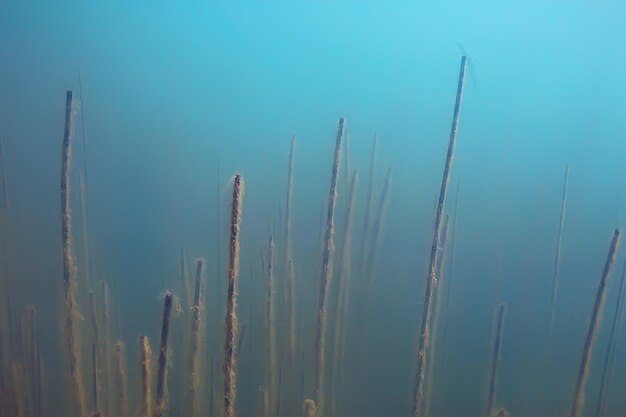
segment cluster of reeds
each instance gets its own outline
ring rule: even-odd
[[[357,192],[357,169],[350,171],[345,118],[338,119],[328,194],[321,212],[321,268],[315,310],[315,335],[307,335],[297,325],[296,314],[298,299],[292,225],[295,136],[290,143],[285,201],[280,203],[277,226],[273,225],[261,261],[264,289],[264,308],[245,310],[246,321],[239,325],[238,303],[240,244],[244,181],[241,173],[233,176],[227,240],[218,232],[216,293],[220,295],[216,308],[225,324],[217,342],[223,342],[223,355],[207,354],[210,339],[206,330],[211,314],[205,314],[211,288],[203,280],[204,258],[196,259],[192,295],[184,251],[180,256],[180,276],[174,280],[181,293],[182,307],[177,306],[173,292],[164,292],[158,349],[154,357],[147,335],[139,336],[136,379],[128,378],[125,345],[120,328],[120,318],[111,299],[106,280],[96,287],[88,245],[87,196],[86,174],[79,170],[82,251],[81,274],[77,274],[70,205],[73,117],[72,91],[66,93],[65,124],[61,150],[61,240],[63,268],[62,328],[67,372],[67,415],[101,417],[118,416],[163,417],[179,413],[191,417],[203,415],[237,416],[245,406],[266,417],[301,414],[305,417],[337,417],[348,414],[342,396],[346,388],[344,366],[349,357],[348,334],[351,299],[356,285],[366,294],[376,274],[376,258],[383,241],[384,224],[391,191],[391,166],[387,169],[380,191],[375,189],[378,136],[374,137],[363,204],[364,222],[358,252],[353,252],[352,238]],[[434,359],[440,348],[435,343],[444,317],[444,351],[448,351],[451,281],[452,250],[456,234],[457,207],[451,222],[445,202],[452,168],[465,77],[467,58],[462,56],[448,146],[436,206],[418,337],[412,409],[414,417],[430,416],[436,369]],[[0,285],[6,296],[6,309],[0,318],[0,417],[47,417],[43,360],[34,306],[19,314],[13,308],[9,284],[2,278]],[[601,322],[608,281],[617,251],[620,233],[616,228],[600,280],[583,349],[570,412],[571,417],[581,417],[590,362]],[[492,338],[485,414],[489,417],[510,415],[508,408],[499,408],[499,373],[503,346],[506,305],[498,300]],[[619,286],[619,297],[612,317],[608,348],[604,359],[596,414],[603,417],[606,407],[606,391],[616,350],[616,340],[621,320],[626,279],[626,262]],[[566,166],[551,283],[548,346],[553,337],[568,177]],[[253,355],[255,382],[246,381],[253,404],[240,404],[237,400],[238,363],[240,355]],[[84,330],[80,323],[78,281],[83,277],[90,313]],[[221,251],[226,240],[228,245],[225,276],[226,290],[222,296]],[[6,214],[8,207],[4,167],[1,163],[2,211]],[[8,251],[3,247],[3,276],[8,274]],[[80,345],[91,346],[88,360],[80,350]],[[179,314],[189,318],[180,327],[174,318]],[[182,367],[171,354],[182,346],[177,358],[184,359]],[[341,178],[340,167],[343,146],[345,173]],[[86,393],[82,382],[86,376],[90,382]],[[218,168],[218,198],[221,202],[220,177]],[[217,209],[217,222],[221,226],[221,208]],[[358,264],[353,278],[352,259]],[[3,159],[3,147],[0,139],[0,163]],[[341,243],[335,258],[335,240]],[[312,364],[305,361],[309,353],[313,357]],[[380,192],[378,201],[374,204],[374,194]]]

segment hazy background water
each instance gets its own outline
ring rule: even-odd
[[[246,180],[242,233],[242,276],[240,307],[243,315],[263,302],[260,255],[284,197],[290,136],[297,135],[294,181],[293,228],[302,340],[312,345],[319,273],[319,210],[327,194],[336,122],[341,115],[348,119],[351,165],[360,171],[354,237],[361,236],[368,160],[374,133],[380,137],[375,196],[379,195],[386,167],[393,168],[393,182],[367,315],[365,337],[349,342],[355,357],[347,372],[352,385],[343,392],[350,415],[409,415],[416,332],[419,322],[435,204],[447,142],[460,55],[466,51],[470,59],[448,206],[451,211],[457,182],[459,195],[448,371],[435,378],[433,414],[475,416],[484,410],[488,334],[495,301],[508,304],[498,402],[521,416],[549,416],[568,407],[593,298],[613,227],[624,225],[626,128],[624,95],[626,91],[625,6],[615,2],[488,2],[470,5],[459,2],[268,4],[87,4],[75,2],[30,5],[16,2],[0,4],[0,125],[10,202],[9,215],[10,273],[16,306],[34,304],[40,314],[49,378],[63,376],[59,334],[61,271],[58,183],[65,89],[78,91],[81,72],[84,96],[78,114],[86,128],[86,153],[82,151],[80,128],[76,136],[76,167],[87,161],[89,222],[96,279],[107,279],[119,310],[131,365],[138,335],[146,331],[156,343],[160,319],[160,292],[176,283],[180,250],[207,258],[210,284],[223,278],[223,261],[217,261],[217,233],[224,233],[230,176],[239,170]],[[570,167],[568,204],[563,239],[561,278],[553,357],[547,370],[545,355],[550,285],[564,164]],[[621,334],[609,398],[610,416],[625,408],[626,345]],[[593,408],[609,328],[606,318],[596,347],[587,397]],[[61,415],[60,384],[50,383],[47,392],[53,415]],[[249,399],[257,394],[242,381],[240,399],[242,415],[253,415]],[[617,273],[610,284],[605,313],[611,313],[617,296]],[[216,340],[223,318],[210,318],[209,337]],[[223,225],[217,225],[218,185],[223,199]],[[75,227],[79,234],[79,203],[74,192]],[[624,258],[622,249],[614,270],[620,273]],[[242,380],[251,366],[241,359]]]

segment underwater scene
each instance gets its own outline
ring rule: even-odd
[[[0,2],[0,417],[626,417],[626,331],[625,314],[626,246],[622,235],[626,220],[626,4],[614,1],[351,2],[75,2]]]

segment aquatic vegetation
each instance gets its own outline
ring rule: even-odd
[[[191,318],[191,325],[189,347],[190,345],[189,360],[188,402],[187,405],[188,415],[196,415],[199,409],[198,398],[198,394],[200,386],[200,346],[201,336],[200,332],[202,316],[202,308],[201,293],[202,275],[204,260],[201,258],[196,260],[196,266],[193,304],[191,308],[192,315]]]
[[[616,229],[613,234],[607,257],[600,280],[586,337],[584,342],[583,351],[575,387],[570,417],[580,417],[585,403],[585,388],[587,379],[589,372],[589,365],[596,336],[600,326],[606,293],[606,285],[609,278],[611,269],[615,261],[615,257],[620,237],[620,230]]]
[[[225,337],[225,348],[223,372],[224,374],[224,417],[235,417],[236,386],[237,384],[236,369],[235,342],[237,338],[237,284],[239,273],[239,250],[240,248],[239,237],[243,198],[243,178],[241,174],[236,174],[233,180],[233,187],[231,209],[229,247],[227,303]]]
[[[61,146],[60,216],[61,248],[52,258],[62,266],[62,295],[51,302],[59,307],[61,318],[52,327],[43,325],[40,310],[16,296],[9,272],[10,251],[5,240],[0,258],[0,289],[5,296],[0,319],[0,417],[47,417],[62,409],[65,415],[81,417],[266,416],[343,417],[380,414],[376,408],[402,409],[416,417],[433,417],[456,414],[467,407],[489,417],[530,414],[532,400],[527,381],[510,383],[508,345],[503,343],[505,321],[507,342],[524,316],[506,295],[506,286],[493,292],[464,268],[482,259],[475,254],[486,249],[471,242],[472,250],[458,254],[465,264],[453,269],[459,217],[457,180],[453,210],[449,210],[448,197],[468,58],[461,57],[450,134],[432,219],[422,224],[404,205],[390,199],[392,182],[406,181],[406,167],[384,163],[386,146],[380,146],[376,134],[371,147],[351,131],[352,155],[348,155],[348,137],[345,118],[340,118],[326,156],[331,169],[321,174],[331,182],[318,192],[325,195],[318,225],[316,205],[300,212],[300,195],[306,196],[308,205],[319,200],[311,179],[303,175],[303,193],[296,182],[295,136],[291,136],[286,169],[273,184],[272,192],[258,189],[257,174],[246,177],[255,200],[241,240],[244,187],[243,175],[237,172],[231,181],[229,219],[221,215],[221,163],[231,163],[223,157],[216,172],[209,171],[209,185],[217,177],[217,195],[198,205],[211,224],[197,223],[202,241],[185,229],[167,230],[169,260],[155,289],[136,288],[154,302],[146,304],[124,293],[134,286],[116,287],[118,269],[102,264],[88,219],[94,220],[87,203],[85,160],[72,172],[72,127],[74,115],[71,90],[66,93],[64,137]],[[555,319],[571,281],[560,289],[569,168],[566,164],[562,187],[559,180],[560,211],[550,210],[558,222],[555,251],[540,247],[547,272],[536,280],[546,287],[532,295],[545,301],[545,306],[526,313],[542,325],[533,325],[525,344],[536,343],[550,352],[563,323]],[[617,255],[620,232],[616,228],[598,285],[576,378],[565,381],[574,386],[573,398],[563,396],[572,417],[582,417],[595,345],[604,348],[598,340],[612,268]],[[611,376],[616,360],[626,283],[626,262],[610,317],[611,325],[598,374],[598,401],[594,406],[598,417],[610,414]],[[10,223],[3,144],[0,140],[1,221]],[[71,204],[79,205],[81,217],[77,256],[74,252]],[[62,355],[68,362],[59,361],[46,350],[56,332],[63,338]],[[476,381],[472,392],[455,393],[455,373]],[[384,396],[365,398],[368,387],[379,385],[396,396],[391,407]],[[451,333],[464,338],[460,360],[450,353],[458,347],[448,344]],[[453,277],[456,291],[467,293],[467,306],[451,300]],[[490,352],[484,362],[468,363],[467,356]],[[77,175],[79,196],[71,199],[71,179]],[[427,265],[426,280],[415,279],[415,269]],[[557,367],[544,361],[545,355],[532,358],[546,366],[546,375]],[[399,221],[410,231],[398,238],[394,233]],[[510,343],[516,348],[533,354],[532,346]],[[356,178],[363,165],[367,175],[362,185]],[[154,355],[149,341],[160,334]],[[404,356],[385,357],[391,347]],[[404,383],[398,383],[398,369],[407,374]],[[460,315],[463,328],[450,325]],[[428,233],[423,242],[416,238],[423,229]],[[257,234],[248,240],[248,223]],[[186,262],[195,258],[195,272],[189,264],[189,277]],[[376,169],[378,164],[388,167],[380,176]],[[479,273],[492,273],[480,264]],[[85,318],[80,313],[79,304],[85,306]],[[154,267],[141,258],[142,267]],[[126,352],[126,340],[135,346]],[[157,298],[152,294],[170,287]],[[412,193],[404,187],[401,198]],[[423,243],[423,254],[415,251]]]
[[[152,390],[151,391],[152,381],[152,371],[151,358],[152,354],[148,336],[141,335],[139,338],[139,349],[140,371],[140,417],[152,417],[153,413]]]
[[[124,355],[125,345],[120,341],[115,343],[114,357],[115,363],[115,377],[116,389],[115,393],[116,397],[116,405],[115,414],[121,417],[129,417],[127,388],[128,386]]]
[[[496,332],[493,351],[493,355],[491,363],[491,367],[487,405],[487,411],[486,415],[489,416],[493,415],[496,411],[495,407],[497,382],[499,367],[501,359],[501,349],[503,332],[506,309],[506,304],[501,304],[498,309],[498,314]],[[497,412],[500,415],[502,411],[501,410]]]
[[[75,260],[73,252],[72,221],[70,205],[70,181],[69,173],[72,157],[71,139],[73,119],[73,91],[67,91],[66,95],[65,118],[62,146],[61,175],[60,193],[61,197],[61,233],[63,253],[64,318],[64,326],[71,384],[71,393],[73,405],[73,413],[78,416],[85,416],[85,402],[81,366],[79,334],[77,321],[79,315],[76,294],[77,281]]]
[[[336,141],[328,202],[327,215],[325,233],[325,241],[322,262],[322,276],[320,282],[320,289],[318,298],[317,325],[317,329],[315,349],[315,378],[313,394],[313,400],[319,409],[323,411],[326,341],[328,287],[332,275],[334,246],[333,242],[334,234],[334,215],[336,203],[337,192],[336,192],[342,141],[344,132],[345,119],[341,117],[338,124]]]
[[[427,281],[419,334],[417,358],[417,368],[415,376],[413,411],[414,417],[419,417],[423,415],[425,371],[427,367],[427,350],[429,342],[431,321],[433,292],[437,284],[436,267],[440,245],[441,235],[441,223],[442,217],[453,156],[464,84],[466,63],[467,57],[463,56],[461,60],[460,70],[448,150],[439,194],[435,219],[434,230]]]
[[[156,394],[155,417],[160,417],[166,410],[167,403],[166,392],[167,364],[167,358],[169,338],[171,313],[172,307],[172,293],[166,292],[164,299],[163,317],[161,331],[161,338],[158,361]]]

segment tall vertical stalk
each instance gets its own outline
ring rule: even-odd
[[[70,170],[72,155],[71,139],[73,130],[73,98],[72,91],[67,91],[66,95],[65,118],[65,124],[62,145],[60,192],[61,202],[61,230],[63,261],[64,315],[64,326],[71,384],[72,414],[78,417],[85,417],[85,404],[80,355],[80,342],[78,326],[79,313],[76,298],[76,288],[77,284],[75,259],[73,252],[72,219],[70,204]]]
[[[597,291],[587,335],[585,339],[581,361],[576,381],[570,416],[573,417],[581,417],[584,406],[585,398],[585,390],[586,382],[589,371],[589,364],[597,333],[600,326],[601,318],[606,292],[606,285],[610,275],[610,272],[615,260],[615,254],[619,245],[620,229],[615,229],[611,242],[607,258],[603,270]]]
[[[413,410],[414,417],[422,417],[425,371],[427,363],[427,348],[429,343],[430,327],[431,305],[433,290],[437,282],[436,269],[436,264],[440,242],[442,214],[446,196],[448,181],[453,158],[464,83],[466,63],[466,56],[462,56],[459,75],[456,97],[448,148],[435,216],[434,233],[430,256],[430,258],[423,309],[419,334],[417,358],[417,368],[415,376]]]
[[[161,339],[158,362],[156,394],[156,404],[154,412],[155,417],[160,417],[165,413],[167,404],[165,393],[166,393],[167,363],[167,358],[169,334],[172,303],[172,293],[166,292],[164,299],[164,305],[161,332]]]
[[[223,371],[224,373],[224,417],[235,417],[236,385],[236,361],[235,350],[237,335],[237,285],[239,270],[239,252],[240,248],[239,239],[240,228],[243,197],[243,178],[241,174],[235,174],[233,182],[229,240],[228,284],[227,299],[227,308],[225,320],[226,325],[225,332],[225,350]]]
[[[334,236],[334,216],[337,192],[336,192],[342,141],[345,122],[345,118],[340,118],[338,124],[332,171],[330,188],[329,192],[325,234],[325,241],[322,262],[322,270],[318,303],[317,320],[317,328],[315,352],[315,374],[313,396],[313,400],[320,410],[324,410],[323,404],[326,343],[327,311],[328,288],[332,275],[334,248],[333,240]]]

